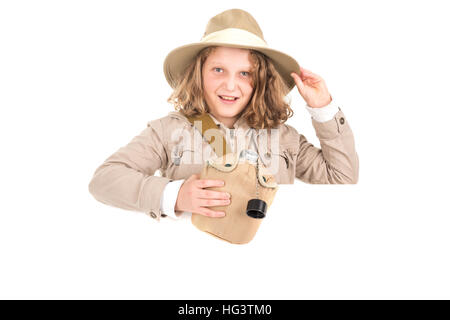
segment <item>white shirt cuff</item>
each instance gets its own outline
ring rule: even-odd
[[[339,110],[339,108],[333,99],[329,104],[323,107],[319,108],[312,108],[307,105],[306,104],[306,109],[308,110],[312,117],[312,118],[318,122],[325,122],[330,120],[333,119],[336,114]]]
[[[181,179],[183,180],[175,180],[168,183],[165,188],[161,199],[161,209],[163,213],[170,217],[175,218],[179,218],[180,216],[175,213],[175,206],[178,195],[179,190],[182,184],[185,180]]]

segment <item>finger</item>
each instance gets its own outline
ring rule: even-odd
[[[222,180],[201,179],[200,179],[195,181],[195,185],[200,188],[215,187],[219,187],[224,186],[224,181]]]
[[[303,75],[302,79],[304,84],[309,85],[315,84],[321,82],[322,80],[319,76],[313,75],[309,75],[309,74],[307,75]]]
[[[301,78],[304,83],[307,81],[310,82],[317,81],[317,78],[314,76],[310,74],[308,74],[302,73]]]
[[[222,192],[210,190],[201,189],[198,194],[198,198],[207,199],[228,199],[230,198],[230,194],[226,192]]]
[[[214,217],[223,217],[225,216],[225,212],[221,211],[214,211],[210,209],[206,208],[200,208],[195,211],[198,211],[196,212],[205,216]]]
[[[303,82],[308,85],[313,85],[318,83],[322,81],[321,79],[313,78],[309,78]]]
[[[230,199],[197,199],[197,204],[201,207],[222,206],[225,206],[230,204]]]
[[[308,71],[304,73],[305,78],[306,78],[312,83],[316,83],[322,81],[323,79],[318,75],[309,71]]]
[[[291,75],[293,78],[299,90],[299,91],[303,91],[304,87],[304,85],[302,81],[302,80],[299,75],[293,72],[292,74],[291,72]]]
[[[313,72],[309,70],[302,67],[300,67],[300,71],[303,73],[308,74],[315,74]]]

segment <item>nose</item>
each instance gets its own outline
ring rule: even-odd
[[[231,76],[227,77],[226,82],[226,87],[229,92],[233,92],[235,89],[236,85],[236,81],[234,77],[235,76],[229,75]]]

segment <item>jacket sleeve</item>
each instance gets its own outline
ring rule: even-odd
[[[316,184],[357,184],[359,175],[359,158],[355,148],[354,136],[346,118],[340,107],[339,110],[331,120],[323,122],[318,122],[312,118],[312,122],[321,145],[321,149],[308,142],[306,138],[300,133],[299,140],[296,164],[296,177],[307,183]]]
[[[122,147],[116,152],[106,159],[96,170],[89,184],[89,191],[97,200],[105,204],[128,210],[144,212],[159,221],[162,214],[161,209],[161,199],[165,186],[172,180],[165,177],[154,176],[154,172],[159,169],[167,166],[168,158],[163,144],[164,138],[163,126],[160,119],[147,122],[147,128],[131,140],[127,145]]]

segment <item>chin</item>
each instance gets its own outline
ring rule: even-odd
[[[223,117],[232,118],[230,117],[235,117],[241,112],[238,110],[227,110],[225,111],[219,112],[219,115]]]
[[[237,115],[245,109],[245,107],[239,106],[221,106],[218,108],[216,108],[219,114],[226,116],[235,116]]]

